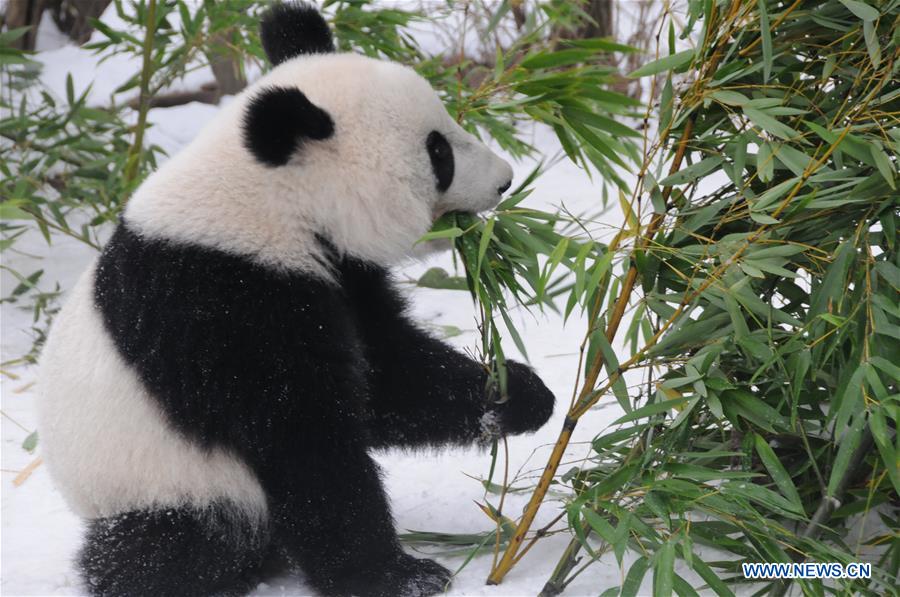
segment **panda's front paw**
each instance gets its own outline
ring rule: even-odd
[[[375,597],[425,597],[443,592],[447,589],[453,574],[447,569],[433,560],[416,558],[403,553],[393,564],[385,567],[381,580],[364,591],[363,595]]]
[[[549,419],[553,412],[555,397],[533,370],[525,364],[509,360],[507,364],[508,381],[507,388],[509,398],[505,403],[495,405],[488,411],[498,417],[500,430],[505,434],[518,434],[535,431],[541,427]]]

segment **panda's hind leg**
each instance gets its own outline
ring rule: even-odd
[[[260,583],[261,569],[269,548],[268,532],[227,506],[215,505],[201,510],[187,507],[166,509],[133,511],[110,517],[89,521],[84,545],[80,554],[78,564],[87,589],[93,596],[149,596],[212,595],[219,596],[244,595]]]

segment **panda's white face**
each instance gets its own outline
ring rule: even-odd
[[[231,101],[193,143],[149,178],[130,201],[125,216],[130,224],[146,234],[179,238],[251,256],[278,267],[322,269],[316,234],[327,237],[340,251],[387,266],[410,254],[415,243],[441,214],[451,211],[480,212],[494,207],[511,183],[512,168],[453,120],[430,85],[410,68],[353,54],[306,54],[287,60]]]

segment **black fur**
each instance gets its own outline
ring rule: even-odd
[[[432,167],[437,183],[438,190],[442,192],[446,191],[450,186],[454,177],[455,167],[454,154],[451,146],[443,134],[433,130],[428,136],[426,140],[426,147],[431,161]]]
[[[405,302],[391,285],[389,274],[382,268],[353,259],[342,259],[340,263],[341,280],[352,305],[369,371],[372,411],[370,426],[374,445],[381,447],[393,446],[416,447],[471,443],[483,435],[482,418],[487,409],[497,412],[503,432],[520,433],[537,430],[552,414],[554,397],[529,367],[513,361],[509,361],[509,394],[519,399],[503,405],[494,404],[486,397],[492,394],[485,369],[478,363],[421,330],[404,316]]]
[[[335,51],[334,41],[328,25],[316,8],[303,2],[277,3],[267,10],[261,21],[260,28],[260,38],[266,54],[273,65],[278,65],[289,59],[303,54],[330,53]]]
[[[329,595],[428,595],[442,589],[450,574],[432,561],[412,559],[401,551],[377,467],[368,452],[371,448],[392,445],[417,446],[477,440],[483,413],[497,410],[503,431],[515,433],[538,428],[549,416],[554,398],[529,368],[514,363],[510,369],[510,400],[501,406],[485,400],[486,373],[476,363],[417,329],[403,316],[403,304],[382,268],[332,255],[337,284],[299,273],[278,272],[221,251],[139,237],[123,222],[104,251],[96,274],[95,301],[115,345],[161,406],[172,426],[203,446],[221,446],[237,454],[254,470],[269,499],[271,547],[287,553],[317,589]],[[103,564],[108,545],[91,533],[88,548],[111,587],[126,581],[127,570]],[[164,555],[191,571],[195,555],[183,540]],[[139,528],[133,538],[123,538],[119,552],[147,539]],[[186,533],[196,535],[201,531],[188,523]],[[163,557],[150,549],[147,557]]]
[[[270,87],[265,89],[250,101],[245,113],[243,128],[244,146],[261,162],[270,166],[280,166],[285,165],[306,140],[325,140],[334,134],[334,124],[329,114],[311,102],[301,90],[294,88]]]
[[[87,585],[93,595],[122,597],[199,595],[238,596],[253,590],[260,582],[266,547],[269,543],[265,528],[257,528],[226,504],[215,504],[201,511],[184,508],[130,512],[111,517],[93,520],[88,523],[86,543],[79,555],[78,564]]]

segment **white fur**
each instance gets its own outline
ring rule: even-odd
[[[264,521],[267,509],[266,497],[252,472],[238,459],[221,449],[205,450],[181,436],[163,419],[164,415],[144,389],[136,375],[122,359],[105,330],[93,301],[94,265],[72,289],[67,303],[57,317],[42,356],[38,410],[42,454],[58,488],[76,513],[87,518],[103,517],[135,509],[186,506],[203,507],[215,501],[230,501],[237,510],[258,521]]]
[[[499,202],[497,189],[512,178],[511,167],[453,121],[430,85],[410,68],[353,54],[302,56],[285,62],[235,98],[190,145],[146,180],[127,207],[126,219],[139,230],[151,236],[182,239],[249,256],[272,266],[321,272],[314,235],[324,231],[343,252],[388,266],[410,253],[416,240],[428,231],[436,213],[454,210],[483,211]],[[267,86],[298,87],[315,104],[329,113],[335,124],[335,133],[329,140],[309,141],[286,166],[270,167],[260,164],[242,144],[243,117],[249,101]],[[438,192],[425,145],[428,133],[434,129],[443,133],[454,149],[456,175],[448,191]]]

